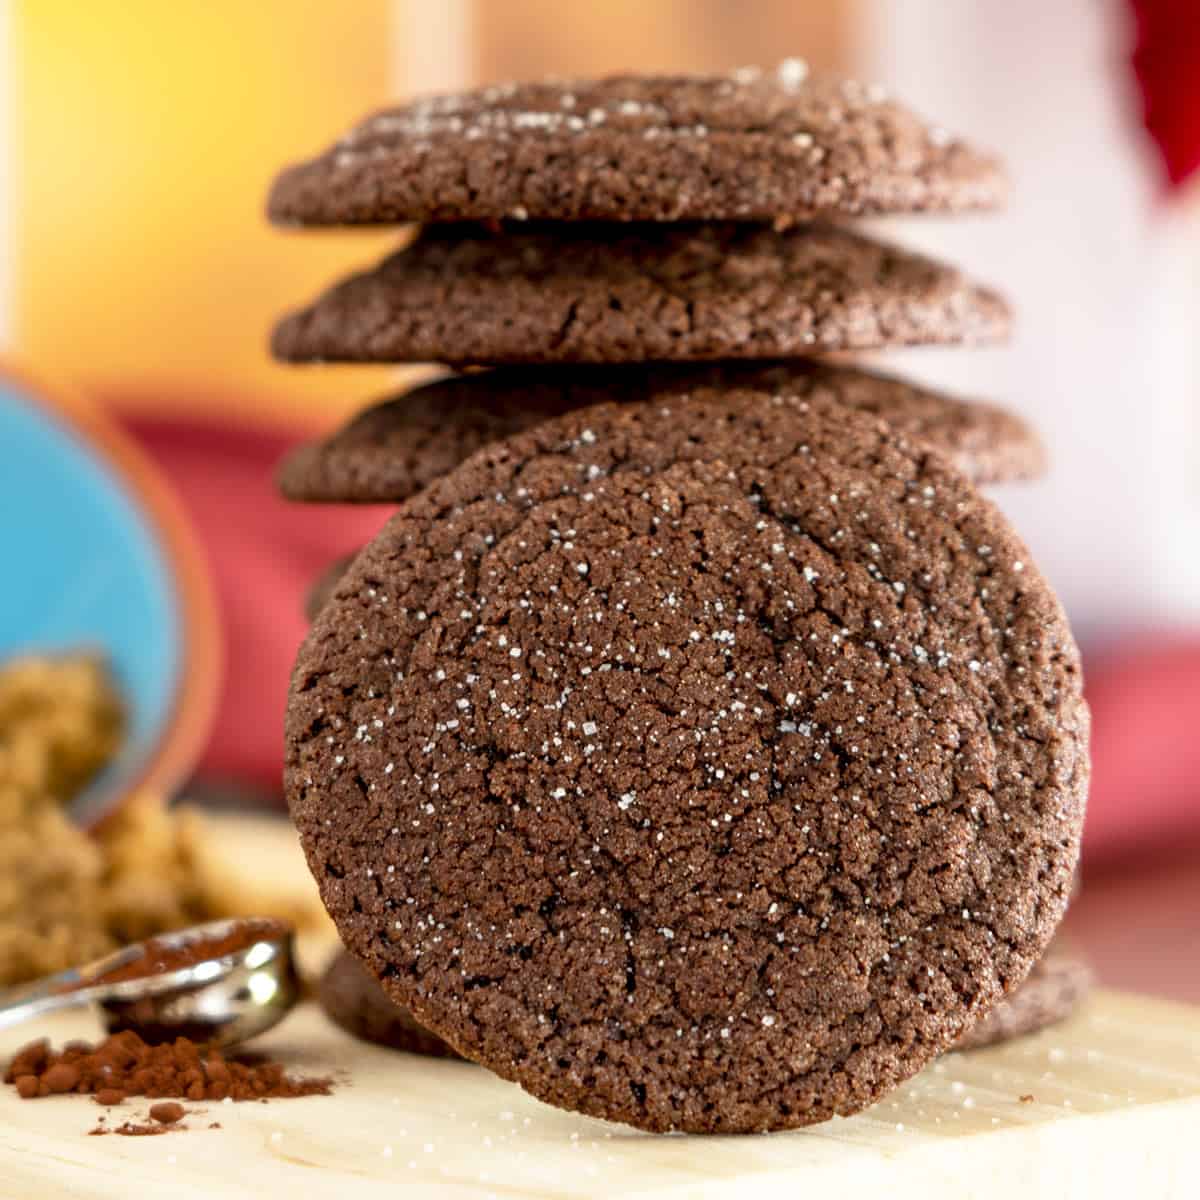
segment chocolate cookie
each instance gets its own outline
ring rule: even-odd
[[[355,557],[351,554],[337,559],[331,563],[312,584],[304,600],[304,615],[311,623],[332,595],[338,583]]]
[[[954,268],[834,226],[804,225],[781,231],[746,225],[585,226],[509,226],[498,234],[477,225],[430,226],[374,269],[348,277],[275,326],[272,352],[283,361],[437,361],[455,364],[518,362],[605,362],[788,357],[893,346],[998,341],[1009,333],[1010,311],[998,294],[974,284]]]
[[[797,359],[790,363],[682,366],[644,365],[604,368],[514,368],[442,378],[367,409],[330,437],[299,447],[284,460],[277,477],[283,495],[296,501],[385,503],[402,501],[457,465],[481,446],[568,411],[607,401],[678,400],[693,390],[739,388],[805,397],[819,394],[885,418],[895,428],[941,450],[978,484],[1036,477],[1044,470],[1045,454],[1036,433],[1017,416],[988,404],[965,402],[891,377]]]
[[[344,950],[335,956],[318,984],[318,999],[325,1013],[339,1026],[360,1039],[398,1050],[434,1057],[458,1057],[454,1050],[441,1039],[422,1027],[402,1008],[391,1001],[378,982],[358,960]]]
[[[550,1103],[651,1130],[744,1131],[798,1126],[862,1109],[946,1049],[1039,959],[1066,905],[1079,848],[1088,766],[1078,655],[1059,604],[1003,516],[943,459],[869,417],[819,396],[806,401],[731,390],[670,403],[606,405],[571,413],[481,451],[406,503],[355,561],[299,651],[288,701],[286,791],[306,856],[345,944],[379,977],[389,995],[459,1051]]]
[[[598,80],[504,85],[461,94],[429,97],[370,116],[321,156],[287,168],[273,184],[268,208],[276,223],[312,225],[475,219],[789,221],[822,213],[858,215],[991,209],[1001,204],[1007,188],[999,161],[930,126],[878,88],[810,73],[803,62],[789,59],[772,72],[749,68],[721,77],[611,77]]]
[[[1055,942],[1013,993],[999,1003],[960,1038],[955,1048],[961,1050],[975,1049],[1000,1043],[1041,1030],[1069,1017],[1092,989],[1095,975],[1086,961],[1068,948],[1061,947]]]

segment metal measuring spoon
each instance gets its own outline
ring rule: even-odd
[[[293,954],[293,930],[275,920],[252,918],[210,922],[127,946],[99,960],[14,988],[0,990],[0,1029],[60,1009],[91,1003],[98,1005],[102,1022],[109,1033],[130,1029],[148,1041],[159,1042],[181,1037],[218,1046],[236,1045],[272,1027],[287,1014],[301,995]],[[218,940],[245,928],[246,943],[233,950],[181,966],[157,970],[148,962],[147,973],[133,978],[105,979],[160,951],[187,950],[190,943]]]

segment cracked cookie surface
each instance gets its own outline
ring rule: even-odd
[[[364,410],[327,438],[300,446],[285,459],[277,475],[281,492],[297,501],[382,503],[403,501],[483,446],[569,411],[607,401],[679,400],[694,391],[757,390],[771,395],[824,396],[884,418],[897,430],[942,450],[976,483],[996,483],[1036,477],[1044,471],[1045,455],[1038,436],[1022,418],[988,403],[966,401],[868,371],[800,360],[776,364],[650,365],[607,368],[516,368],[451,376],[428,383]]]
[[[925,344],[989,343],[1004,340],[1010,328],[1010,309],[1000,296],[948,265],[832,225],[799,225],[783,231],[753,225],[508,225],[499,233],[474,224],[426,226],[413,241],[371,269],[339,281],[309,306],[285,316],[274,329],[271,351],[282,361],[443,362],[453,364],[664,361],[803,357],[821,353]]]
[[[718,219],[776,222],[826,213],[857,215],[904,212],[950,212],[999,207],[1008,189],[999,160],[928,124],[878,88],[810,72],[802,62],[790,59],[771,72],[751,68],[716,77],[614,77],[587,81],[507,84],[461,94],[429,97],[371,115],[317,158],[285,168],[272,186],[268,214],[279,224],[319,225],[465,219],[645,220]]]
[[[861,1110],[945,1049],[1031,969],[1065,910],[1078,853],[1088,766],[1078,656],[1059,605],[1002,515],[941,457],[843,405],[734,392],[702,401],[600,406],[557,418],[480,452],[408,502],[355,560],[300,650],[288,700],[286,793],[309,863],[346,946],[378,976],[389,996],[459,1051],[552,1104],[650,1129],[729,1132],[791,1127]]]

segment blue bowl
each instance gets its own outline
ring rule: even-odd
[[[52,408],[40,386],[36,392],[21,379],[0,373],[0,552],[3,556],[5,586],[0,589],[0,662],[15,655],[94,650],[105,656],[127,710],[127,736],[121,754],[74,802],[71,815],[81,824],[92,826],[145,779],[177,720],[186,654],[187,625],[173,549],[137,477],[150,470],[140,459],[132,471],[127,456],[111,454],[113,430],[99,438],[94,420],[81,421],[61,404]]]

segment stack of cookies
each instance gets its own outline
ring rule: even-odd
[[[843,223],[862,216],[992,209],[1005,193],[999,165],[872,88],[816,76],[792,61],[719,78],[632,78],[506,86],[427,100],[371,116],[320,157],[284,170],[270,194],[271,219],[289,226],[419,223],[415,236],[377,267],[346,279],[277,326],[272,348],[284,361],[439,362],[462,371],[378,404],[283,464],[282,490],[298,502],[396,502],[399,510],[373,542],[323,580],[289,694],[286,792],[309,862],[350,956],[325,987],[331,1007],[367,1035],[464,1054],[550,1103],[647,1129],[725,1132],[789,1128],[865,1108],[977,1027],[1040,961],[1069,900],[1089,772],[1078,654],[1059,604],[1018,537],[977,485],[1035,475],[1043,463],[1037,438],[1013,415],[845,364],[854,351],[1000,341],[1010,326],[1006,302],[953,268],[876,240]]]

